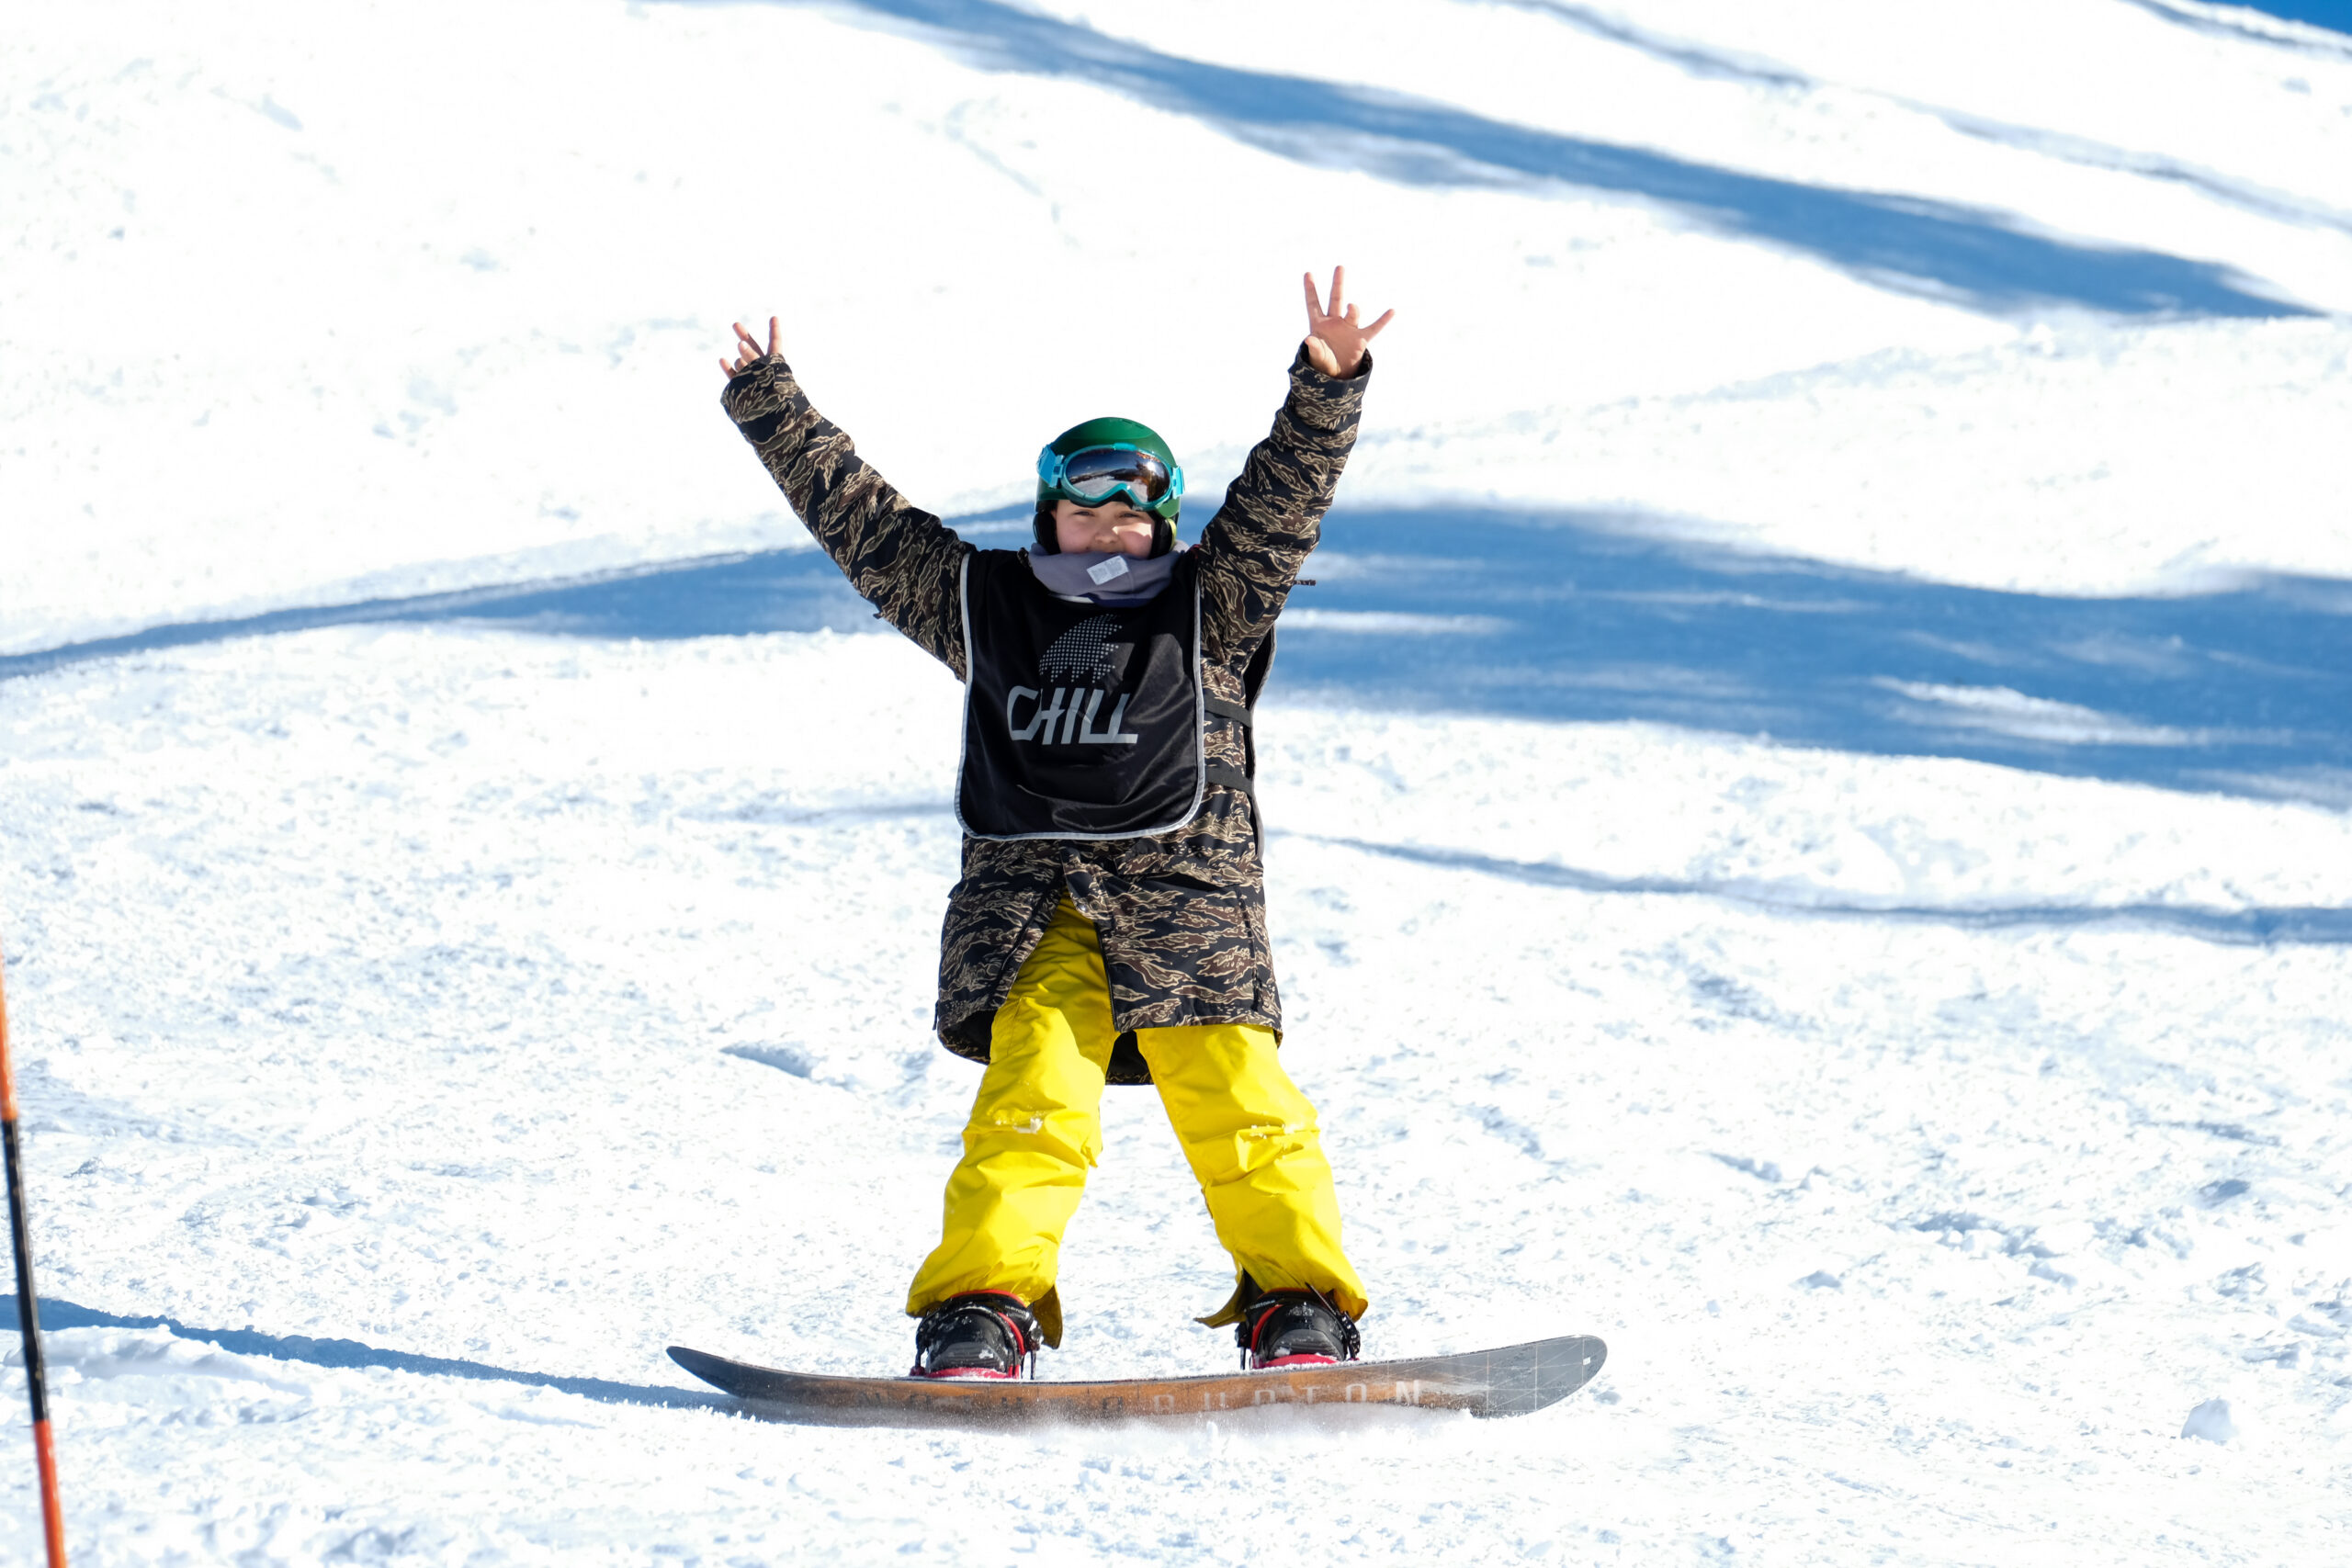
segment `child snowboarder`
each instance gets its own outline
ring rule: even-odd
[[[1101,1148],[1099,1101],[1105,1083],[1155,1083],[1238,1277],[1233,1296],[1204,1324],[1234,1324],[1245,1367],[1353,1359],[1365,1290],[1340,1248],[1338,1202],[1313,1110],[1276,1061],[1281,1014],[1264,911],[1251,724],[1286,593],[1311,549],[1353,440],[1371,364],[1366,346],[1395,313],[1361,326],[1335,268],[1327,311],[1311,276],[1305,279],[1308,333],[1291,367],[1289,398],[1193,547],[1176,543],[1183,474],[1164,440],[1130,419],[1094,419],[1065,432],[1040,452],[1034,543],[1027,551],[978,549],[891,489],[811,405],[780,353],[775,318],[764,347],[741,327],[722,404],[819,543],[886,620],[946,665],[967,687],[956,813],[967,836],[944,923],[935,1027],[946,1049],[987,1066],[945,1193],[943,1237],[913,1279],[905,1310],[919,1320],[914,1376],[1012,1378],[1034,1372],[1037,1347],[1059,1345],[1058,1245]]]

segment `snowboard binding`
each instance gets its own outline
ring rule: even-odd
[[[1294,1366],[1324,1365],[1357,1359],[1362,1344],[1355,1322],[1317,1290],[1261,1291],[1245,1308],[1235,1330],[1243,1370],[1255,1371]]]
[[[1020,1298],[1004,1292],[981,1292],[963,1293],[932,1306],[923,1313],[917,1328],[917,1358],[909,1376],[928,1378],[1034,1379],[1036,1352],[1041,1338],[1037,1320]]]

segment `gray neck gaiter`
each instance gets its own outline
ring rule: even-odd
[[[1167,586],[1179,556],[1177,550],[1156,558],[1141,558],[1100,552],[1080,552],[1048,555],[1032,551],[1027,554],[1032,572],[1047,590],[1063,597],[1082,599],[1109,607],[1126,607],[1150,602]]]

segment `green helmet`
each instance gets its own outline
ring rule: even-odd
[[[1182,472],[1163,437],[1145,424],[1125,418],[1107,417],[1091,420],[1066,430],[1039,453],[1037,503],[1041,512],[1049,512],[1059,499],[1094,504],[1124,491],[1132,504],[1172,525],[1179,513],[1183,489]],[[1142,458],[1129,473],[1115,472],[1116,463],[1097,462],[1087,476],[1072,476],[1066,460],[1091,451],[1136,454]]]

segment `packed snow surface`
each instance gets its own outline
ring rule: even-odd
[[[2352,413],[2352,38],[2290,17],[2188,0],[1379,3],[428,4],[183,7],[124,0],[13,18],[0,96],[0,923],[70,1539],[81,1562],[2322,1563],[2352,1550],[2352,534],[2339,450]],[[1188,458],[1196,529],[1279,398],[1302,268],[1342,261],[1366,306],[1396,305],[1341,502],[1291,612],[1260,739],[1287,1066],[1317,1103],[1383,1358],[1594,1332],[1611,1356],[1589,1389],[1522,1420],[1352,1411],[983,1436],[753,1420],[667,1361],[672,1342],[812,1371],[893,1374],[911,1352],[903,1282],[928,1247],[976,1072],[929,1035],[938,915],[956,866],[955,682],[847,595],[714,407],[729,321],[776,315],[810,390],[891,479],[985,545],[1011,545],[1040,435],[1111,407],[1151,420]],[[1153,1095],[1123,1089],[1064,1259],[1062,1378],[1221,1371],[1230,1337],[1194,1325],[1231,1280]],[[39,1554],[28,1462],[0,1495],[0,1553]],[[25,1459],[20,1358],[0,1384]]]

